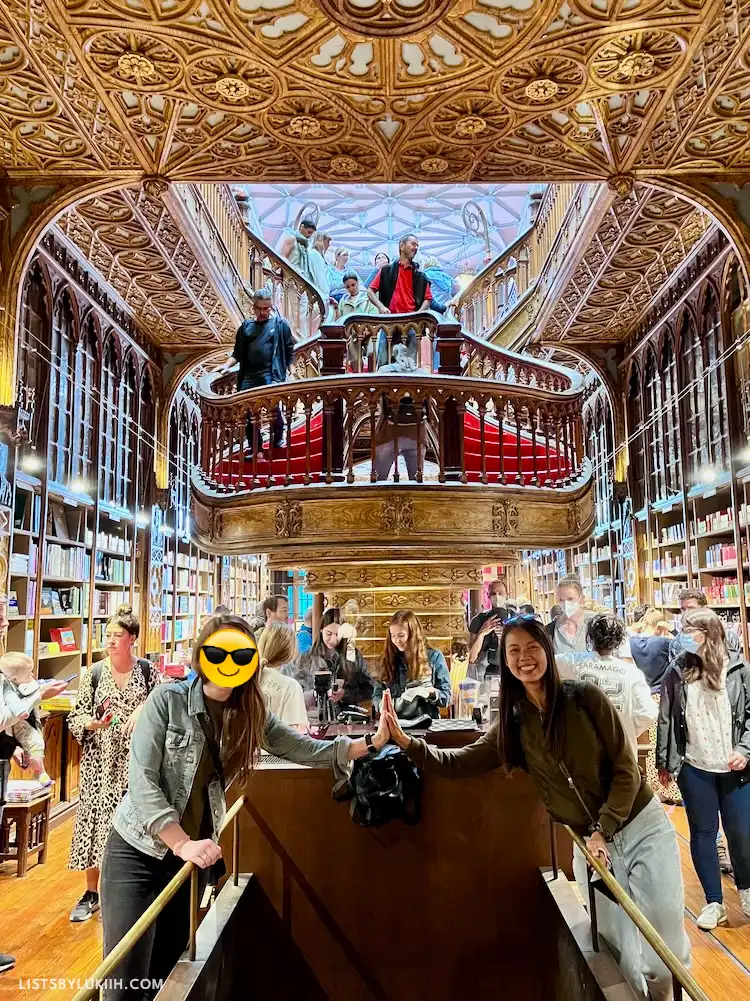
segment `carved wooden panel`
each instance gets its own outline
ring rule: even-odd
[[[166,175],[174,179],[411,180],[601,178],[628,170],[651,172],[692,170],[722,172],[749,165],[750,138],[746,75],[750,71],[747,0],[702,3],[684,0],[458,0],[203,0],[4,0],[0,14],[0,135],[4,166],[12,174]]]

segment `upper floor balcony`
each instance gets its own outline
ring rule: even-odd
[[[363,552],[428,548],[437,557],[448,551],[487,559],[509,548],[570,545],[588,532],[593,522],[590,468],[583,456],[581,417],[584,389],[576,372],[496,347],[468,334],[459,323],[426,312],[406,315],[348,316],[340,323],[326,324],[296,346],[293,381],[233,393],[234,376],[206,374],[197,385],[202,427],[200,457],[193,484],[193,531],[202,544],[228,551],[292,552],[301,560],[328,552],[339,540]],[[404,344],[402,368],[377,363],[398,343]]]

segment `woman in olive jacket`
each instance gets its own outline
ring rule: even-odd
[[[684,927],[684,892],[676,836],[669,819],[640,772],[616,710],[600,688],[588,682],[560,680],[549,633],[533,617],[521,615],[507,620],[500,643],[500,720],[477,743],[458,750],[440,750],[404,733],[393,710],[391,693],[384,693],[382,708],[393,740],[428,774],[451,778],[476,776],[502,766],[509,771],[517,767],[526,770],[536,784],[552,819],[570,826],[585,839],[590,852],[611,866],[615,877],[681,961],[689,960],[689,944]],[[599,929],[638,997],[666,1001],[672,997],[672,975],[620,908],[602,906],[598,902]]]

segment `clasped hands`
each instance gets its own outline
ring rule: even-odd
[[[373,740],[381,746],[391,740],[404,751],[409,745],[412,738],[402,729],[394,708],[391,692],[387,689],[383,695],[380,712],[380,719],[377,732]]]

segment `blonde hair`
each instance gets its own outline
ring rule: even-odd
[[[106,623],[107,628],[111,625],[115,625],[125,630],[131,636],[137,639],[140,632],[140,623],[138,618],[134,613],[131,604],[121,604]]]
[[[9,651],[0,658],[0,672],[11,680],[14,680],[19,673],[24,674],[30,671],[33,674],[34,663],[32,658],[24,653],[13,651]]]
[[[347,247],[338,247],[334,249],[334,260],[336,261],[341,255],[345,254],[351,257],[351,250]]]
[[[672,628],[672,616],[662,609],[651,608],[632,627],[633,631],[639,634],[648,634],[652,632],[656,635],[667,635],[671,634]]]
[[[332,239],[328,233],[317,231],[313,240],[313,245],[314,249],[318,250],[321,254],[325,253],[324,241]]]
[[[258,640],[258,648],[261,667],[278,668],[294,660],[297,654],[297,643],[293,628],[285,623],[271,623],[264,628]]]

